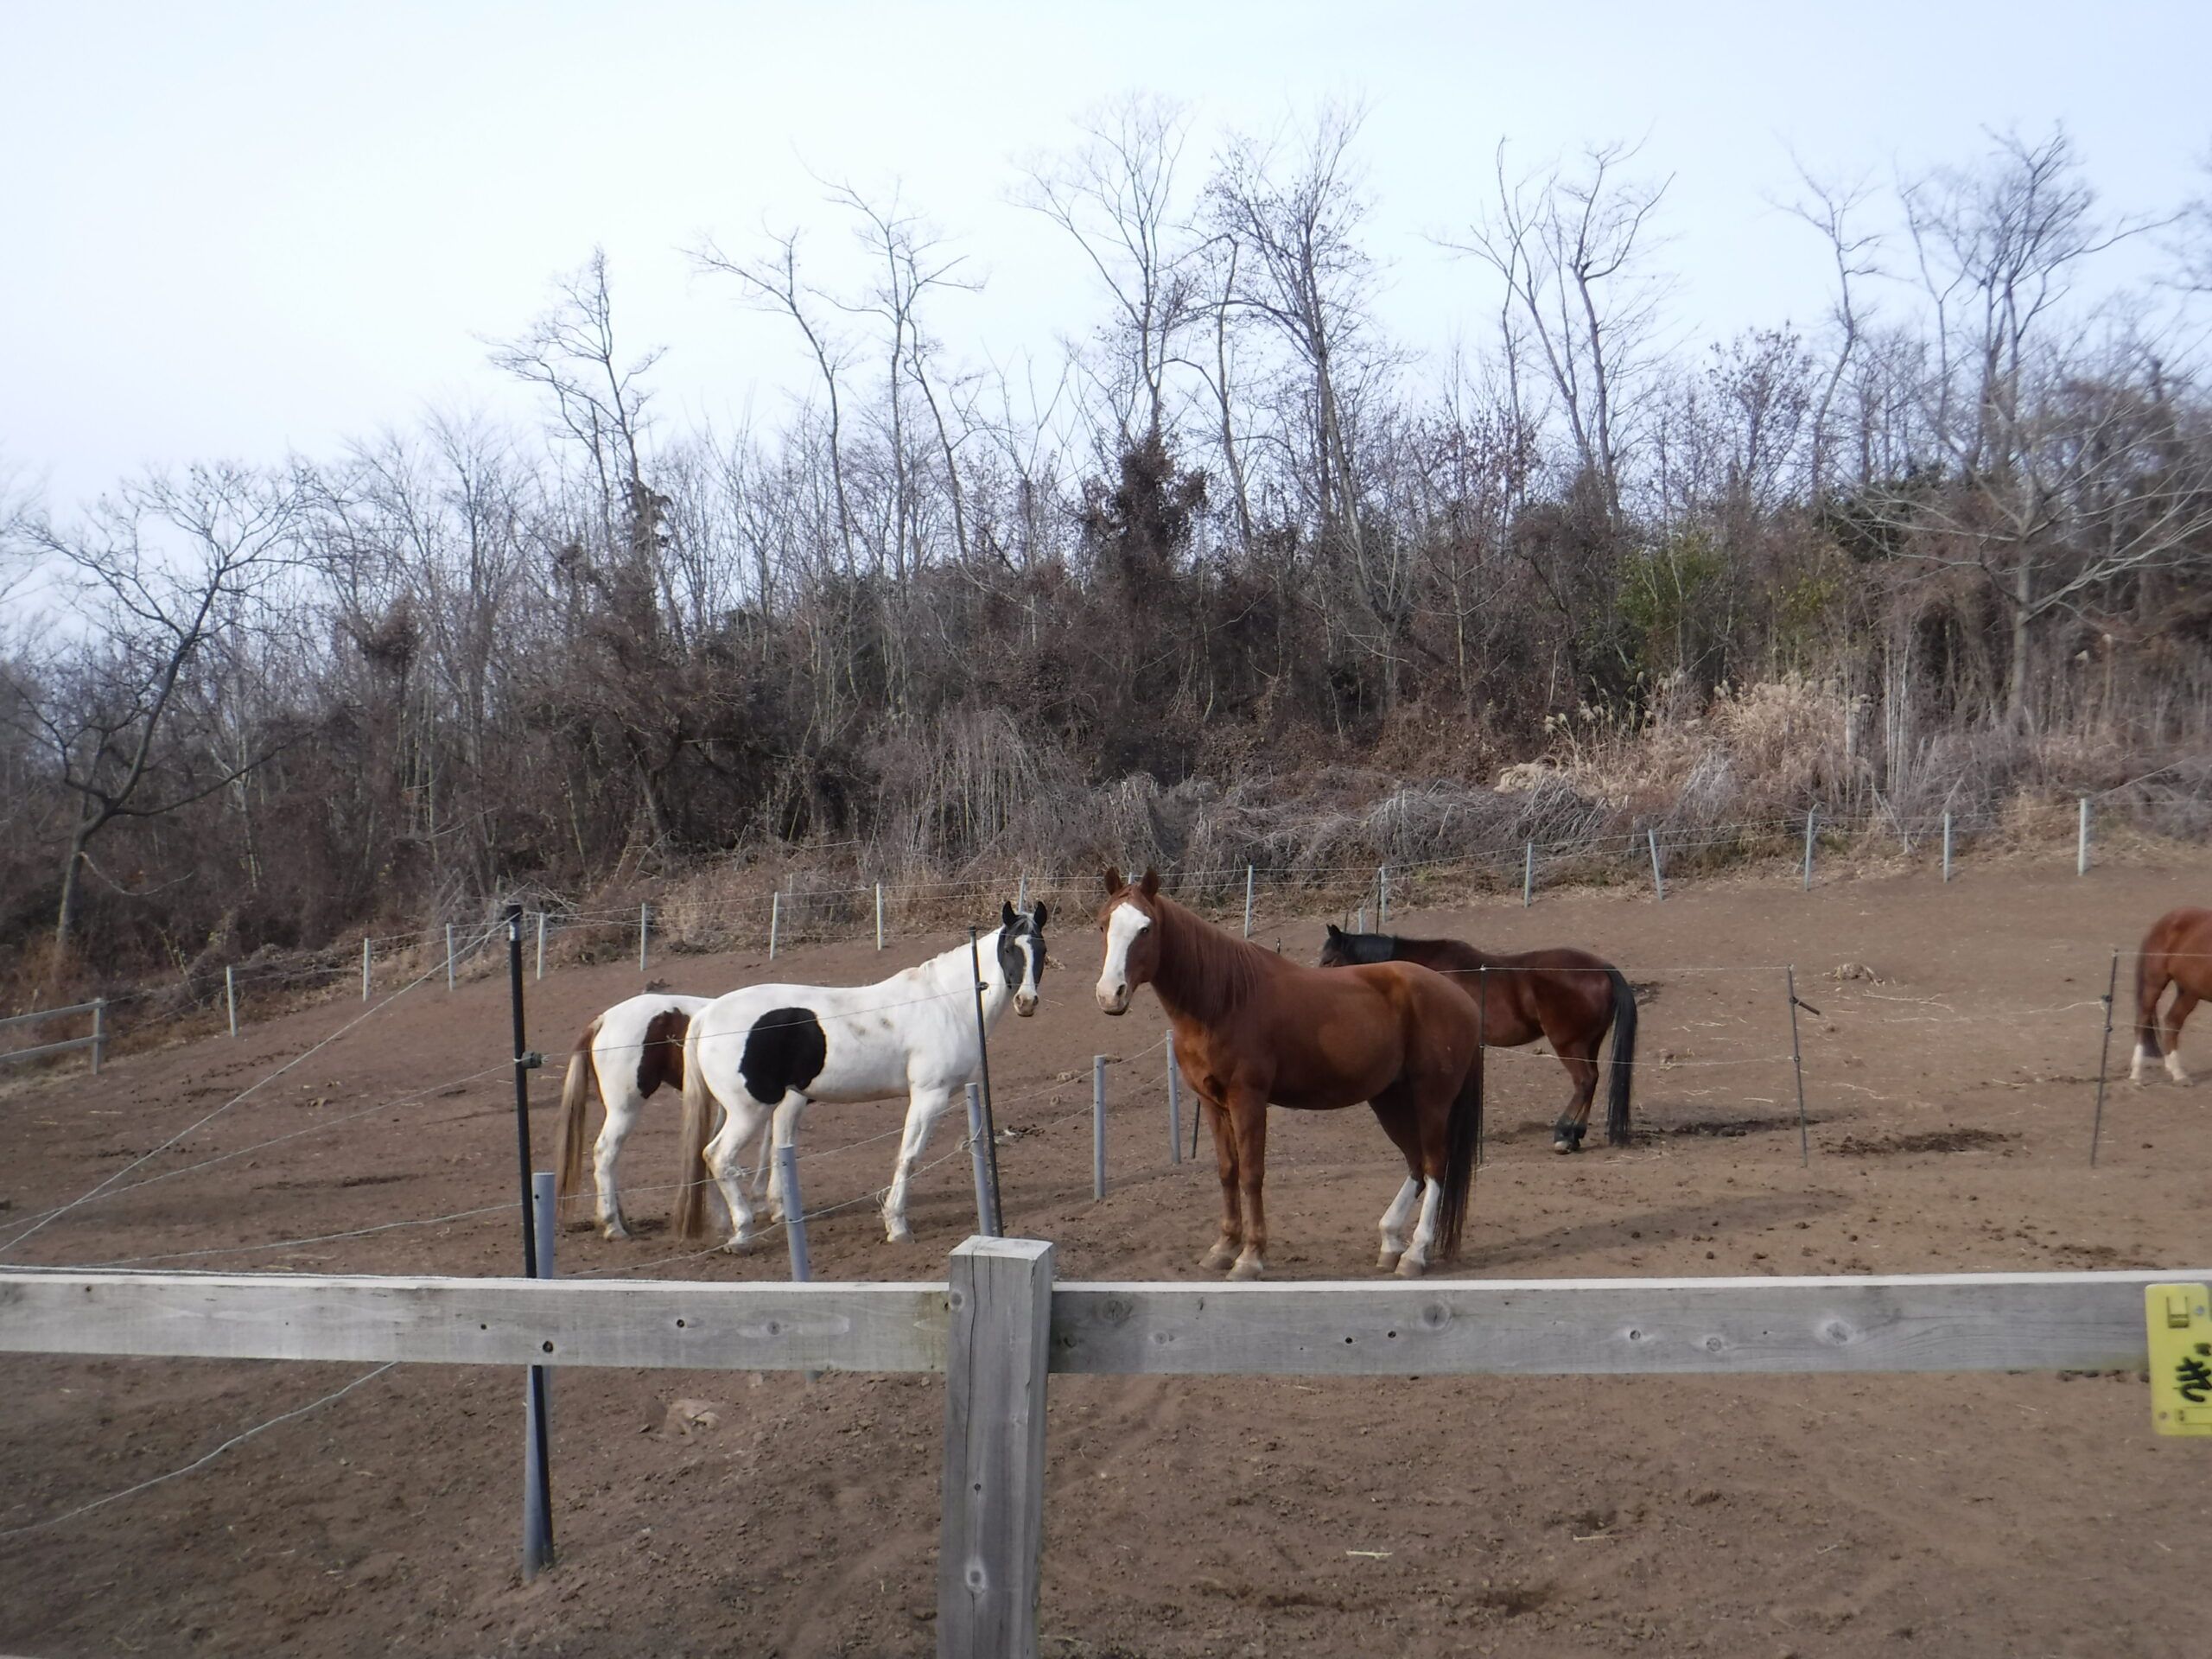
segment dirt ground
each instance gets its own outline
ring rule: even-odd
[[[2154,1439],[2139,1376],[2031,1375],[1743,1379],[1054,1379],[1051,1403],[1042,1650],[1066,1656],[1585,1654],[2183,1656],[2201,1653],[2210,1444]],[[362,1366],[0,1357],[0,1652],[49,1658],[123,1653],[771,1655],[931,1653],[942,1390],[936,1378],[563,1370],[553,1381],[558,1569],[524,1588],[518,1571],[521,1378],[474,1368],[397,1367],[172,1481],[40,1529],[5,1535],[167,1471],[365,1375]],[[2208,1262],[2206,1089],[2116,1089],[2094,1173],[2088,1145],[2108,957],[2172,905],[2212,899],[2212,855],[2172,855],[2076,880],[2068,862],[1835,876],[1807,895],[1781,870],[1648,893],[1594,892],[1400,912],[1400,931],[1463,934],[1502,947],[1573,942],[1611,955],[1644,993],[1635,1145],[1556,1158],[1545,1129],[1566,1092],[1557,1062],[1525,1052],[1491,1057],[1489,1151],[1459,1274],[1492,1278],[2199,1267]],[[519,1254],[511,1206],[516,1180],[505,982],[421,988],[200,1128],[133,1179],[288,1135],[282,1143],[82,1206],[0,1260],[308,1271],[511,1273]],[[1218,1204],[1211,1162],[1168,1161],[1157,1004],[1109,1021],[1090,1001],[1099,948],[1087,916],[1057,918],[1044,1008],[994,1033],[1008,1231],[1055,1241],[1063,1279],[1197,1279]],[[97,1081],[60,1074],[10,1083],[0,1103],[0,1224],[73,1198],[362,1010],[342,998],[220,1037],[117,1060]],[[866,1196],[890,1171],[897,1120],[892,1105],[815,1108],[804,1130],[808,1204],[858,1198],[810,1230],[817,1278],[935,1278],[973,1220],[965,1159],[942,1161],[918,1181],[912,1246],[887,1246]],[[1399,1168],[1370,1116],[1275,1115],[1268,1184],[1276,1277],[1364,1278]],[[780,1278],[782,1250],[688,1258],[665,1230],[677,1114],[661,1094],[625,1160],[638,1238],[610,1243],[573,1224],[558,1238],[562,1272]],[[641,985],[634,963],[562,969],[531,988],[531,1041],[562,1054],[586,1018]],[[859,983],[951,944],[951,938],[792,950],[774,977]],[[1089,1057],[1113,1053],[1110,1194],[1089,1198]],[[1801,1169],[1782,963],[1798,969],[1813,1155]],[[711,991],[769,976],[757,955],[655,963],[674,988]],[[1310,961],[1321,923],[1263,915],[1255,937]],[[556,1067],[537,1084],[539,1163],[550,1161]],[[2212,1071],[2211,1016],[2183,1044],[2193,1071]]]

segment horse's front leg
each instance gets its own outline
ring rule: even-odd
[[[1242,1092],[1232,1097],[1230,1111],[1236,1140],[1237,1185],[1243,1216],[1243,1248],[1228,1275],[1232,1280],[1249,1280],[1259,1278],[1265,1271],[1264,1255],[1267,1239],[1263,1193],[1267,1119],[1267,1098]]]
[[[1217,1271],[1227,1268],[1236,1260],[1242,1248],[1243,1232],[1238,1195],[1238,1162],[1235,1133],[1228,1112],[1211,1099],[1204,1099],[1202,1108],[1214,1140],[1224,1211],[1217,1241],[1201,1259],[1201,1267]]]
[[[893,1179],[881,1210],[888,1243],[911,1243],[912,1235],[906,1215],[909,1182],[918,1166],[936,1121],[947,1109],[952,1096],[949,1087],[916,1088],[912,1094]]]

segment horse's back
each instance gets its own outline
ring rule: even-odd
[[[2212,995],[2212,909],[2183,906],[2163,915],[2146,933],[2139,952],[2140,965],[2167,979],[2180,982],[2201,998]]]

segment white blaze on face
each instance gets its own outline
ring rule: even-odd
[[[1041,943],[1033,935],[1024,935],[1018,938],[1017,943],[1023,962],[1022,974],[1014,995],[1014,1006],[1018,1014],[1026,1017],[1033,1014],[1040,998],[1039,960],[1042,950]]]
[[[1152,924],[1136,906],[1126,902],[1116,908],[1108,919],[1104,962],[1096,991],[1098,1004],[1106,1013],[1118,1014],[1127,1011],[1132,993],[1128,974],[1128,957],[1131,945]]]

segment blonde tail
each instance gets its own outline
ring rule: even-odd
[[[705,1152],[712,1130],[713,1101],[700,1064],[701,1019],[692,1019],[684,1040],[683,1102],[678,1196],[674,1223],[680,1236],[690,1241],[702,1238],[707,1234],[706,1192],[709,1177]]]
[[[601,1028],[603,1015],[592,1020],[575,1043],[569,1064],[563,1093],[555,1157],[558,1198],[564,1200],[570,1197],[582,1179],[584,1154],[586,1108],[594,1071],[591,1051]]]

